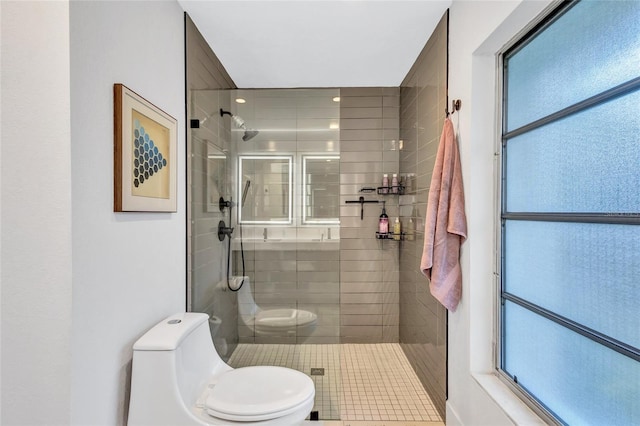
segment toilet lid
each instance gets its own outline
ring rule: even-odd
[[[221,375],[215,385],[210,391],[206,401],[207,412],[213,416],[229,420],[236,420],[240,418],[246,420],[261,420],[283,416],[295,411],[299,406],[315,396],[314,382],[306,374],[288,368],[272,366],[253,366],[235,369]]]

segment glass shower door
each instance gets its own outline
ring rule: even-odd
[[[211,327],[216,348],[232,367],[254,365],[279,365],[299,370],[309,375],[316,384],[316,414],[319,419],[339,419],[339,391],[341,384],[339,353],[340,327],[339,127],[338,89],[198,91],[191,94],[191,112],[189,194],[190,301],[192,310],[204,311],[216,318]],[[233,229],[230,239],[219,241],[216,230],[220,220]],[[221,211],[218,204],[219,196],[231,201],[230,206]]]

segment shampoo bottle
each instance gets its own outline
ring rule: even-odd
[[[399,217],[396,217],[393,229],[393,239],[398,241],[401,240],[401,221],[400,223]]]
[[[398,193],[399,189],[399,185],[398,178],[397,174],[394,173],[392,176],[392,184],[391,192],[395,194]]]
[[[405,231],[406,235],[406,239],[409,241],[413,241],[415,237],[415,225],[412,218],[409,218],[409,221]]]
[[[389,183],[388,174],[383,174],[382,185],[381,191],[383,194],[387,194],[389,191]]]
[[[379,231],[378,229],[379,234],[384,235],[388,234],[389,230],[389,228],[388,217],[386,213],[385,204],[383,203],[382,213],[381,214],[379,218]]]

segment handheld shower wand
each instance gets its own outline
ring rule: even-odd
[[[242,194],[241,201],[241,208],[244,207],[246,199],[251,182],[251,180],[247,180],[244,187]]]

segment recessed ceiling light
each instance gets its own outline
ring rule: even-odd
[[[329,128],[332,129],[339,129],[339,124],[337,123],[330,123]]]
[[[336,102],[340,102],[340,97],[338,96],[334,97],[333,96],[333,101]]]
[[[236,101],[236,103],[242,104],[246,103],[246,100],[242,98],[238,98],[234,100]]]

